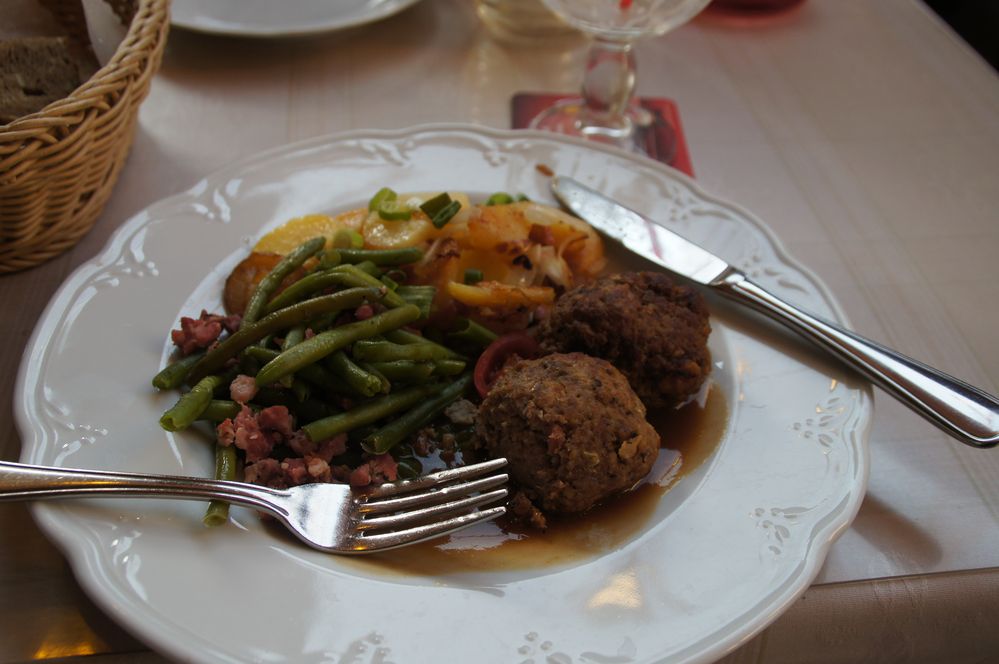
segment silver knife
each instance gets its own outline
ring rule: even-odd
[[[551,184],[554,194],[569,210],[633,252],[671,271],[768,316],[806,337],[845,362],[949,434],[972,447],[990,448],[999,444],[999,399],[979,389],[853,332],[835,323],[804,311],[769,292],[720,258],[649,219],[568,177],[556,175]],[[648,251],[650,232],[659,249],[658,255]]]

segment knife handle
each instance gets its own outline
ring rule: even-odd
[[[822,318],[806,312],[772,294],[739,272],[732,271],[713,283],[714,290],[734,300],[747,305],[799,333],[835,355],[943,430],[967,445],[984,449],[999,445],[999,399],[955,378]]]

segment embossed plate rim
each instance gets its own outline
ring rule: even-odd
[[[836,536],[850,524],[863,497],[868,463],[866,439],[871,413],[869,388],[864,384],[846,386],[831,368],[832,386],[804,399],[809,411],[783,427],[724,446],[702,482],[679,508],[616,551],[585,563],[529,575],[407,578],[404,583],[356,573],[354,569],[285,541],[262,536],[252,525],[222,534],[188,530],[201,508],[159,507],[165,503],[39,504],[33,512],[45,531],[64,549],[86,591],[118,620],[160,650],[188,660],[214,662],[269,658],[328,661],[336,648],[403,648],[414,661],[431,661],[442,656],[487,652],[493,661],[525,662],[558,654],[588,662],[615,656],[621,661],[707,661],[719,657],[768,624],[809,585]],[[342,161],[371,159],[371,173],[353,167],[352,177],[396,175],[414,182],[448,177],[437,172],[400,174],[408,151],[484,163],[448,182],[494,183],[493,176],[508,177],[491,189],[523,190],[548,201],[534,168],[518,168],[549,155],[563,160],[549,165],[561,171],[590,167],[582,179],[665,222],[698,229],[696,221],[740,241],[744,269],[759,270],[764,283],[842,321],[838,306],[818,279],[789,258],[769,230],[749,213],[708,195],[682,174],[623,152],[549,134],[449,124],[380,131],[354,131],[287,146],[245,159],[200,181],[191,191],[156,203],[123,225],[100,255],[79,268],[60,289],[39,321],[19,371],[15,414],[25,441],[21,459],[32,463],[82,461],[132,463],[126,470],[155,470],[145,448],[122,448],[121,435],[143,441],[156,423],[124,421],[122,432],[101,422],[69,422],[71,443],[91,438],[112,448],[90,443],[56,454],[62,406],[59,389],[86,406],[90,397],[72,388],[80,367],[68,359],[81,341],[58,327],[84,326],[89,306],[100,312],[103,288],[158,302],[181,291],[176,307],[187,306],[210,279],[178,272],[173,249],[185,250],[185,260],[212,261],[216,279],[253,236],[288,217],[282,186],[308,198],[328,168],[313,161],[332,154]],[[273,642],[216,614],[255,599],[252,589],[226,588],[227,598],[204,597],[180,606],[169,580],[186,574],[192,587],[211,589],[217,575],[252,574],[260,563],[276,563],[278,572],[297,582],[307,579],[312,586],[297,597],[300,615],[335,614],[349,595],[361,606],[371,592],[409,610],[427,603],[493,615],[503,628],[468,636],[468,642],[441,642],[432,650],[393,620],[376,640],[354,616],[337,615],[343,630],[356,629],[351,639],[326,641],[311,632],[296,640],[293,626],[286,626],[288,642]],[[725,328],[725,337],[753,374],[739,378],[740,394],[761,407],[740,407],[733,418],[732,435],[767,424],[762,387],[788,373],[813,385],[828,383],[827,370],[799,350],[768,346],[743,331]],[[683,614],[683,604],[729,597],[706,577],[693,581],[668,577],[672,569],[697,574],[716,571],[694,559],[700,553],[748,567],[758,576],[730,603],[709,601]],[[799,465],[811,495],[767,494],[739,465],[757,455]],[[710,545],[716,531],[700,525],[717,519],[756,547],[729,552]],[[190,470],[191,440],[167,438],[167,450],[148,451]],[[694,629],[678,637],[659,627],[663,615],[693,621]],[[171,321],[145,323],[160,340],[178,311],[142,311]],[[174,237],[186,223],[198,224],[201,242],[192,247]],[[54,396],[44,412],[36,394],[43,375]],[[152,364],[164,357],[165,343],[135,353]],[[546,603],[546,595],[565,599],[560,620]],[[306,636],[320,640],[323,648],[306,653]],[[241,213],[253,220],[245,229],[229,218]],[[129,387],[107,382],[106,388],[130,396]],[[295,201],[292,209],[312,212],[309,200]],[[163,269],[171,279],[142,279]],[[135,396],[134,408],[150,407]],[[748,443],[768,443],[756,452]],[[661,569],[664,554],[673,563]]]

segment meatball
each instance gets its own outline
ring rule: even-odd
[[[701,295],[691,287],[676,284],[668,275],[655,272],[617,274],[569,291],[557,300],[548,318],[540,325],[539,340],[543,352],[580,352],[606,359],[625,374],[634,390],[648,408],[675,407],[697,393],[710,371],[710,356],[707,345],[710,328],[707,308]]]
[[[584,511],[610,496],[629,489],[649,473],[659,452],[659,436],[645,418],[646,410],[622,374],[606,361],[578,353],[548,355],[537,359],[517,361],[504,369],[480,406],[476,422],[477,433],[491,455],[508,459],[508,471],[516,484],[543,512],[565,513]]]

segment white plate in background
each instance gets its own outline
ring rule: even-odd
[[[333,31],[361,25],[386,18],[416,3],[419,0],[173,0],[171,7],[171,22],[176,26],[196,31],[237,36],[264,37],[300,36]]]

